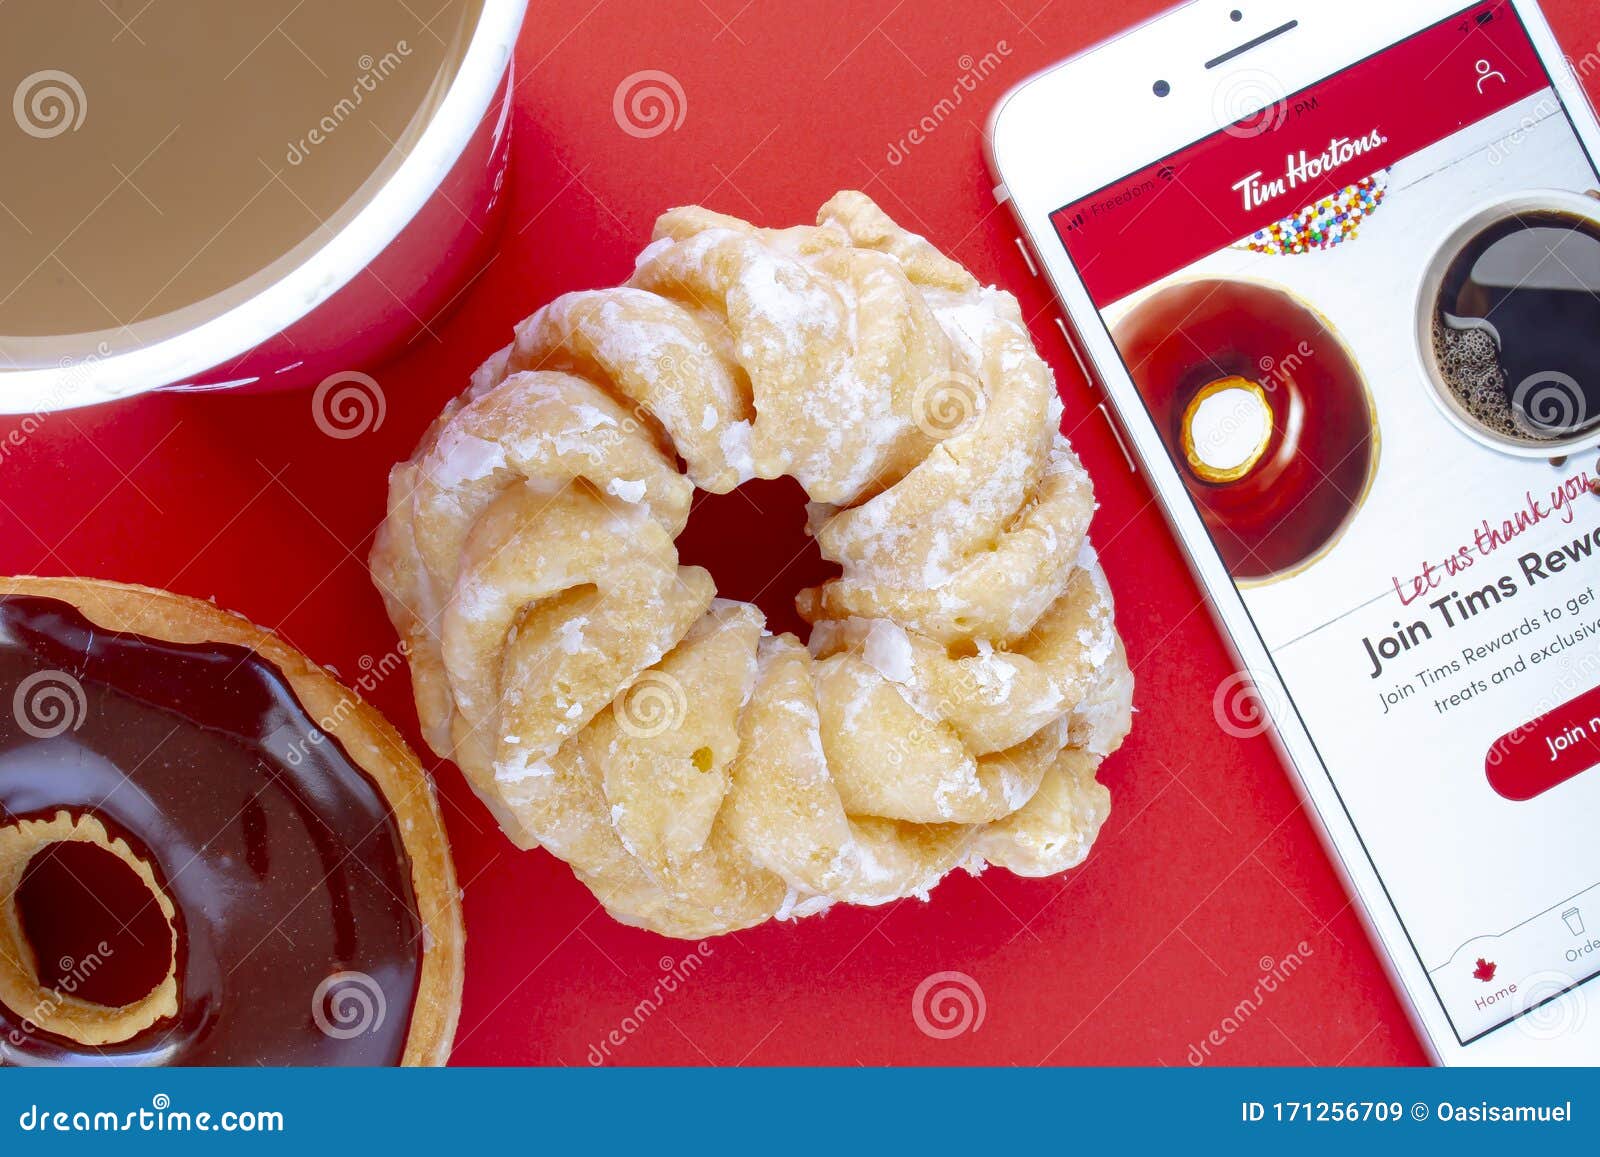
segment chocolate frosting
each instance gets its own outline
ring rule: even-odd
[[[247,648],[218,644],[182,645],[102,630],[66,602],[29,596],[0,596],[0,829],[23,819],[93,815],[150,865],[177,909],[179,1013],[120,1043],[91,1047],[51,1034],[0,1002],[0,1061],[15,1064],[397,1064],[402,1057],[421,972],[422,936],[405,845],[382,792],[333,737],[318,729],[279,670]],[[70,727],[24,728],[18,687],[38,672],[63,672],[83,690]]]

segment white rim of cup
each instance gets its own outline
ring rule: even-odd
[[[1448,265],[1465,242],[1498,220],[1522,212],[1539,210],[1568,212],[1594,224],[1600,231],[1600,201],[1583,193],[1554,189],[1535,189],[1485,202],[1456,220],[1433,248],[1433,254],[1417,283],[1414,351],[1425,385],[1436,407],[1457,429],[1480,444],[1509,455],[1529,459],[1545,459],[1565,456],[1600,444],[1600,426],[1570,439],[1533,444],[1516,441],[1480,427],[1451,395],[1434,365],[1432,328],[1436,302]]]
[[[248,299],[186,331],[144,346],[96,358],[91,355],[56,366],[0,371],[0,414],[28,414],[70,409],[133,396],[183,381],[251,350],[297,322],[346,285],[387,247],[428,201],[452,169],[487,112],[509,64],[528,0],[485,0],[470,41],[445,96],[409,154],[347,224],[296,268]]]

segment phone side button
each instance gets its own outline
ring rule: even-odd
[[[1564,57],[1568,74],[1582,97],[1592,117],[1600,118],[1600,109],[1596,108],[1594,100],[1590,95],[1584,81],[1583,73],[1578,64],[1569,57]]]
[[[1077,344],[1063,319],[1058,314],[1054,320],[1067,346],[1072,353],[1080,371],[1087,383],[1093,388],[1098,388],[1098,381],[1090,371],[1082,357]]]
[[[1134,474],[1138,474],[1138,468],[1128,449],[1121,430],[1117,422],[1104,404],[1100,403],[1097,407],[1109,427],[1130,471]]]
[[[1039,276],[1037,267],[1033,257],[1022,238],[1018,235],[1014,241],[1031,275],[1036,278]]]

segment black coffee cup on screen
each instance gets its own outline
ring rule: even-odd
[[[1553,457],[1600,442],[1600,201],[1589,195],[1543,189],[1494,202],[1472,212],[1449,232],[1425,271],[1417,298],[1416,336],[1419,357],[1436,402],[1450,420],[1476,441],[1524,457]]]

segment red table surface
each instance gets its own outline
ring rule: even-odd
[[[1138,681],[1134,734],[1102,770],[1114,809],[1087,864],[1059,879],[955,874],[923,901],[768,925],[695,947],[615,924],[553,856],[513,850],[451,766],[422,749],[405,673],[389,674],[369,696],[407,732],[436,774],[466,900],[467,976],[455,1064],[1159,1064],[1212,1063],[1421,1063],[1425,1056],[1267,738],[1231,739],[1213,719],[1213,693],[1234,668],[1143,479],[1131,473],[1055,325],[1052,299],[1018,254],[1011,218],[994,204],[979,145],[985,115],[1001,93],[1030,72],[1156,13],[1158,4],[1056,0],[809,2],[559,0],[534,4],[518,53],[509,222],[497,254],[450,312],[375,375],[387,404],[380,426],[342,441],[319,432],[308,395],[155,397],[38,419],[0,421],[0,570],[103,577],[171,588],[239,610],[350,677],[377,665],[395,640],[364,563],[384,506],[386,472],[516,321],[559,293],[621,281],[661,209],[694,201],[770,224],[807,223],[836,188],[859,188],[978,274],[1015,292],[1067,401],[1066,430],[1095,479],[1101,506],[1092,532],[1117,596],[1118,619]],[[795,622],[786,604],[816,560],[785,565],[803,543],[797,492],[771,483],[752,498],[722,498],[692,522],[685,554],[714,568],[726,594],[756,598],[785,626]],[[687,111],[680,128],[646,140],[625,134],[612,115],[612,97],[624,76],[659,68],[682,83]],[[982,993],[982,1022],[943,1040],[921,1031],[912,1006],[919,983],[938,972],[964,972]],[[890,149],[988,52],[1001,62],[934,131],[891,164]],[[1584,0],[1552,0],[1548,11],[1570,55],[1580,59],[1600,38],[1600,12]],[[1253,1009],[1258,978],[1295,954],[1301,966]]]

